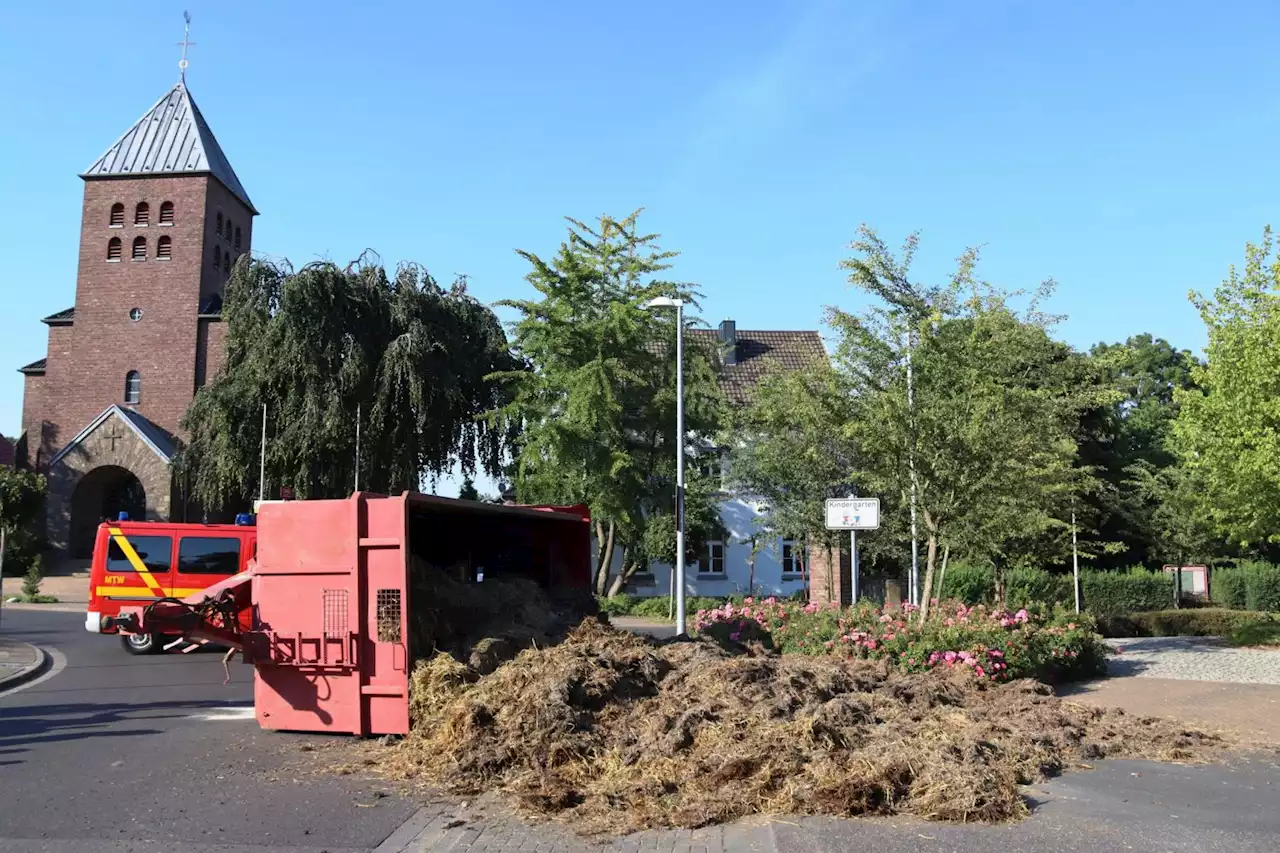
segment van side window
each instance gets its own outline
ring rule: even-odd
[[[232,537],[185,537],[181,539],[179,551],[179,569],[180,573],[199,574],[216,574],[233,575],[239,572],[240,539]]]
[[[172,558],[172,538],[167,536],[137,536],[127,535],[126,539],[148,571],[155,573],[166,573],[170,571]],[[113,536],[109,543],[106,565],[106,572],[132,572],[136,570]]]

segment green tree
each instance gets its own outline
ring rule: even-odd
[[[34,565],[38,567],[39,549],[37,540],[30,530],[40,517],[46,493],[46,483],[44,477],[31,472],[0,466],[0,575],[3,575],[7,556],[12,574],[14,568],[24,572]]]
[[[825,528],[824,503],[827,498],[847,497],[853,487],[854,448],[850,438],[849,414],[851,402],[847,383],[827,364],[816,364],[803,371],[774,373],[762,379],[750,404],[738,416],[732,435],[725,441],[735,446],[730,470],[736,489],[762,499],[765,506],[755,522],[761,536],[795,540],[802,553],[813,547],[839,547],[841,537]]]
[[[524,250],[519,253],[532,267],[526,279],[537,291],[537,298],[502,302],[520,315],[512,327],[512,348],[528,369],[496,374],[511,395],[511,402],[490,412],[496,424],[517,423],[523,430],[514,468],[517,493],[522,502],[584,503],[592,507],[597,547],[595,590],[607,593],[609,571],[620,548],[625,573],[639,568],[646,514],[672,501],[675,435],[674,311],[643,308],[655,296],[679,298],[693,306],[697,294],[688,286],[661,278],[675,254],[659,249],[656,235],[640,233],[635,213],[621,220],[605,216],[593,227],[570,218],[567,238],[551,261]],[[720,400],[714,374],[714,354],[699,347],[685,347],[685,408],[687,432],[696,435],[714,435],[719,421]]]
[[[458,494],[459,499],[474,501],[479,501],[481,497],[475,485],[472,477],[465,475]]]
[[[1002,591],[1003,567],[1024,558],[1050,537],[1066,542],[1072,500],[1086,476],[1076,468],[1074,431],[1081,410],[1098,402],[1099,390],[1073,382],[1070,349],[1048,335],[1053,319],[1037,308],[1051,292],[1052,282],[1039,287],[1021,314],[1009,302],[1020,294],[1003,292],[975,277],[977,252],[966,251],[947,286],[927,287],[911,282],[908,268],[918,243],[912,236],[898,260],[873,231],[864,227],[853,246],[856,256],[846,263],[852,283],[880,300],[860,317],[831,308],[829,318],[841,336],[836,361],[852,387],[849,399],[851,438],[857,450],[853,479],[871,494],[892,494],[904,508],[914,483],[926,552],[920,599],[927,605],[937,562],[944,548],[954,543],[968,557],[989,560],[996,568],[997,590]],[[912,388],[907,384],[907,358],[912,366]]]
[[[1208,329],[1207,363],[1192,369],[1194,388],[1174,391],[1181,409],[1173,427],[1172,448],[1187,469],[1187,477],[1199,485],[1202,509],[1222,533],[1245,548],[1280,542],[1280,287],[1280,260],[1275,256],[1271,229],[1267,226],[1259,244],[1248,244],[1243,269],[1233,267],[1211,298],[1193,292],[1191,297]]]
[[[420,488],[421,478],[457,468],[470,475],[478,465],[495,477],[514,436],[511,423],[480,417],[505,403],[499,384],[488,378],[492,373],[517,370],[496,315],[466,293],[465,279],[444,290],[418,265],[402,265],[391,279],[381,265],[364,258],[344,269],[329,263],[312,263],[295,272],[289,266],[244,258],[238,263],[227,286],[222,318],[228,323],[227,358],[222,370],[196,396],[182,423],[191,436],[178,464],[190,476],[193,493],[208,507],[241,505],[257,493],[263,405],[267,407],[266,477],[269,484],[292,486],[299,498],[349,495],[355,480],[357,418],[361,423],[360,481],[362,488],[387,493]]]
[[[1144,333],[1117,344],[1096,344],[1086,358],[1100,383],[1116,392],[1113,400],[1083,413],[1080,432],[1080,463],[1098,470],[1102,486],[1084,500],[1081,514],[1096,528],[1084,539],[1084,546],[1112,554],[1102,559],[1116,567],[1159,560],[1160,543],[1149,489],[1140,488],[1131,471],[1138,465],[1154,475],[1176,462],[1168,443],[1179,407],[1173,394],[1192,387],[1192,371],[1197,362],[1189,351],[1176,349],[1165,340]]]

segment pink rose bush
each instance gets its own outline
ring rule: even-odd
[[[1053,682],[1093,676],[1105,671],[1105,647],[1088,617],[1049,612],[1044,608],[1023,609],[1013,613],[952,602],[933,602],[928,619],[922,624],[912,606],[878,608],[866,602],[850,607],[826,604],[747,598],[740,604],[729,604],[695,613],[692,626],[696,632],[722,635],[725,628],[734,642],[748,626],[753,636],[766,631],[772,647],[784,653],[839,656],[852,659],[885,660],[905,671],[951,670],[969,673],[976,678],[999,682],[1030,677]]]

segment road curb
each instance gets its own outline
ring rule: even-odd
[[[37,658],[35,662],[14,673],[0,677],[0,693],[29,682],[43,673],[48,666],[51,660],[50,656],[41,648],[27,643],[16,643],[16,645],[27,646],[35,652]]]

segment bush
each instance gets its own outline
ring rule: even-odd
[[[1209,580],[1211,601],[1215,604],[1232,609],[1246,609],[1246,590],[1247,570],[1242,566],[1225,566],[1212,570]]]
[[[1117,615],[1162,610],[1172,604],[1174,588],[1172,575],[1161,572],[1150,572],[1136,567],[1126,572],[1085,571],[1081,573],[1082,599],[1083,606],[1096,616]]]
[[[41,552],[47,548],[47,543],[43,538],[24,528],[19,528],[8,533],[6,537],[3,572],[4,576],[13,577],[24,576],[34,566],[39,566],[41,559]]]
[[[942,602],[922,625],[912,606],[882,609],[865,602],[852,607],[811,604],[800,606],[770,598],[763,601],[745,600],[741,606],[730,604],[698,614],[693,629],[728,642],[755,642],[758,629],[767,630],[771,644],[784,653],[824,655],[885,661],[899,669],[910,672],[946,668],[966,670],[976,677],[997,681],[1033,677],[1052,682],[1088,677],[1104,672],[1106,650],[1089,617],[1071,616],[1060,610],[1050,615],[1044,607],[1011,612],[972,607],[954,601]]]
[[[1274,564],[1259,562],[1246,563],[1242,568],[1245,570],[1245,609],[1256,611],[1280,611],[1280,567]]]
[[[1006,606],[1012,609],[1027,607],[1033,604],[1074,604],[1074,595],[1071,576],[1053,574],[1040,569],[1015,569],[1006,572]]]
[[[992,601],[994,597],[994,578],[992,569],[989,565],[977,564],[958,560],[949,563],[943,581],[943,585],[938,591],[938,598],[943,599],[953,599],[971,606]]]
[[[1280,621],[1268,621],[1266,622],[1254,622],[1243,625],[1233,631],[1228,640],[1234,646],[1280,646]]]
[[[29,601],[40,595],[40,588],[43,578],[39,560],[38,560],[30,566],[24,577],[21,589],[23,597]]]
[[[1103,636],[1111,637],[1168,636],[1215,636],[1228,637],[1247,626],[1275,622],[1270,613],[1264,613],[1216,608],[1198,608],[1192,609],[1164,610],[1103,617],[1098,620],[1098,626]]]
[[[612,596],[598,598],[600,612],[613,616],[630,615],[639,600],[638,597],[625,593]]]

